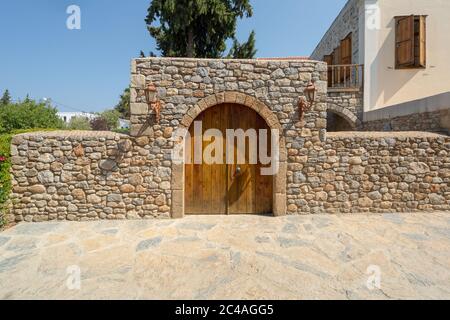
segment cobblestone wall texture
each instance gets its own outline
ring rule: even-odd
[[[366,133],[360,132],[327,133],[327,140],[320,150],[312,148],[299,151],[304,155],[304,167],[300,174],[290,176],[288,180],[291,188],[296,190],[301,199],[289,199],[288,212],[293,213],[299,212],[318,213],[324,212],[335,213],[366,212],[409,212],[419,210],[450,210],[450,137],[430,133],[416,132]]]
[[[364,122],[363,126],[363,130],[368,131],[422,131],[450,133],[450,109],[437,111],[424,113],[416,113],[406,116],[396,117],[389,119],[383,119],[374,121]]]

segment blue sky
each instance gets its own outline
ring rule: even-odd
[[[117,102],[120,94],[129,82],[130,60],[138,55],[141,49],[146,52],[155,51],[155,43],[146,30],[145,19],[150,0],[1,0],[0,9],[0,92],[9,89],[14,99],[23,98],[27,94],[36,99],[51,98],[61,111],[100,111],[114,106]],[[256,30],[258,57],[275,57],[309,55],[347,0],[252,0],[254,16],[239,23],[238,36],[239,40],[245,40],[252,29]],[[70,30],[66,29],[67,7],[73,4],[81,7],[81,30]]]

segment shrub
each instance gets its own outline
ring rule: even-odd
[[[89,119],[85,117],[79,116],[81,117],[72,117],[70,121],[67,125],[67,129],[72,130],[90,130],[92,129],[91,126]]]
[[[100,117],[104,119],[105,120],[107,124],[108,130],[114,130],[118,128],[119,126],[119,122],[120,114],[118,111],[114,110],[106,110],[100,114]]]
[[[118,111],[114,110],[107,110],[101,113],[100,113],[98,117],[92,120],[91,121],[90,123],[93,131],[113,131],[117,130],[119,126],[119,122],[120,114]]]
[[[118,112],[119,112],[122,118],[129,119],[130,117],[130,88],[126,88],[123,93],[120,97],[120,102],[116,105],[114,109]]]
[[[105,119],[101,118],[103,117],[100,117],[93,119],[90,123],[92,130],[97,131],[109,131],[108,124]]]
[[[0,133],[6,133],[14,131],[12,130],[39,128],[53,128],[55,129],[63,127],[63,121],[58,117],[56,109],[45,103],[38,103],[27,98],[25,101],[17,103],[12,103],[5,105],[0,108]]]
[[[11,165],[10,158],[10,145],[13,134],[4,134],[0,136],[0,229],[6,222],[4,216],[5,206],[12,188],[11,186],[10,169]]]
[[[119,128],[115,130],[112,130],[117,133],[124,134],[125,134],[129,135],[130,133],[130,129],[128,128]]]

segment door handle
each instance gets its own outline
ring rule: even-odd
[[[233,176],[233,178],[236,178],[242,175],[242,170],[240,166],[237,166],[235,172]]]

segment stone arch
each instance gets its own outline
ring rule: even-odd
[[[238,104],[255,110],[266,122],[270,129],[274,129],[279,130],[280,135],[279,146],[279,155],[278,172],[273,179],[273,211],[274,216],[282,216],[286,215],[287,209],[286,201],[287,173],[287,151],[282,127],[276,115],[271,111],[267,105],[253,97],[242,93],[236,92],[228,91],[211,95],[201,100],[195,105],[191,107],[180,122],[180,128],[188,130],[194,121],[203,111],[214,106],[225,103]],[[184,164],[172,164],[172,218],[180,218],[184,217],[184,209],[185,165]],[[175,143],[185,143],[184,140]]]
[[[327,111],[328,112],[332,112],[338,115],[348,122],[354,131],[355,130],[361,125],[360,121],[355,114],[350,111],[349,110],[338,105],[337,104],[328,102]]]

